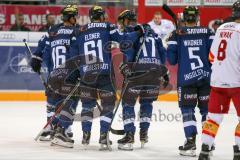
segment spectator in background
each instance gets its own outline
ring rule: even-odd
[[[216,19],[213,24],[212,26],[214,33],[216,32],[217,28],[221,26],[223,24],[223,20],[221,19]]]
[[[24,22],[24,18],[23,14],[16,14],[16,18],[15,23],[10,29],[10,31],[30,31],[30,29],[25,26]]]
[[[174,23],[173,25],[172,21],[166,19],[162,19],[162,15],[161,12],[155,12],[153,19],[153,20],[148,23],[154,31],[154,32],[158,34],[161,39],[164,39],[166,36],[167,35],[171,33],[175,28]]]
[[[38,30],[41,32],[43,32],[48,31],[49,27],[53,26],[55,23],[55,19],[53,18],[55,18],[53,14],[51,13],[50,13],[46,15],[46,22],[47,22],[45,26],[43,26]]]

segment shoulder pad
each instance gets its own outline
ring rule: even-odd
[[[214,35],[214,34],[213,30],[212,30],[208,28],[207,27],[208,31],[208,32],[210,35]]]
[[[59,27],[63,26],[63,23],[58,24],[54,25],[49,28],[49,32],[51,32],[56,31]]]
[[[50,38],[51,37],[56,36],[57,32],[59,28],[59,27],[63,26],[63,23],[61,23],[59,24],[53,25],[53,26],[49,28],[48,33]]]

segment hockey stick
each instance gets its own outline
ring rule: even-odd
[[[118,133],[118,135],[122,135],[126,133],[125,132],[124,130],[116,130],[111,127],[113,122],[114,118],[115,117],[121,102],[124,95],[128,86],[129,81],[127,79],[123,87],[119,100],[118,100],[115,108],[116,108],[113,113],[113,116],[110,123],[110,129],[107,134],[107,146],[110,151],[111,151],[109,136],[109,131],[111,131],[114,135],[114,133]],[[141,44],[136,56],[135,61],[132,67],[132,71],[134,69],[137,63],[140,56],[140,55],[143,45],[144,44],[146,39],[145,40],[145,36],[144,36]],[[147,35],[147,33],[144,34]]]
[[[45,80],[42,74],[39,72],[38,74],[41,81],[45,88],[46,89],[47,89],[47,85]],[[26,39],[23,39],[23,41],[28,51],[31,56],[31,59],[33,55],[31,51],[31,50],[28,45]]]
[[[80,85],[80,81],[78,81],[78,82],[67,97],[65,98],[63,102],[58,108],[55,112],[53,116],[51,116],[51,117],[48,121],[43,128],[34,139],[36,141],[38,140],[41,135],[44,131],[47,126],[51,123],[56,116],[56,115],[60,113],[64,106],[65,106],[67,102],[72,96],[73,95]]]
[[[169,14],[173,19],[177,29],[178,29],[179,25],[178,27],[178,22],[176,14],[171,10],[167,4],[163,4],[162,9],[163,7],[163,10]]]

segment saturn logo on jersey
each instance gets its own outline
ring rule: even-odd
[[[202,34],[200,33],[207,34],[208,33],[208,29],[204,28],[198,28],[200,29],[194,28],[188,28],[187,30],[188,34]]]
[[[68,34],[68,35],[72,34],[73,30],[71,29],[59,29],[57,33],[58,34]]]

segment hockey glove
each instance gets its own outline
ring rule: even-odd
[[[39,73],[40,73],[41,66],[42,60],[41,58],[36,56],[32,56],[30,63],[30,65],[32,68],[34,72]]]
[[[141,25],[138,25],[134,27],[134,30],[140,32],[141,35],[145,35],[145,33],[149,33],[151,30],[151,28],[149,24],[145,24]]]
[[[146,33],[148,33],[152,30],[150,25],[148,24],[144,24],[142,25],[144,29],[145,34]]]
[[[80,75],[80,71],[77,69],[75,70],[68,75],[65,81],[66,83],[70,84],[75,85],[81,80]]]
[[[129,64],[124,63],[121,63],[119,68],[121,73],[124,77],[125,78],[132,76],[131,75],[131,71],[128,65]]]
[[[134,31],[135,31],[139,32],[140,36],[144,35],[145,33],[144,27],[141,25],[137,25],[134,27]]]
[[[169,76],[169,72],[168,70],[167,74],[165,74],[162,78],[161,76],[161,81],[164,89],[165,88],[168,86],[170,80]]]

